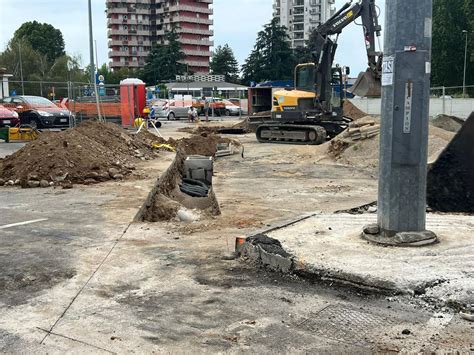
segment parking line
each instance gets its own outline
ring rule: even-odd
[[[32,220],[21,222],[0,226],[0,230],[9,228],[19,226],[30,224],[44,221],[49,220],[46,218],[41,219]]]

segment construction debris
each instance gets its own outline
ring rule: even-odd
[[[341,135],[326,144],[326,153],[331,159],[344,164],[377,168],[379,160],[379,139],[380,121],[377,117],[365,116],[352,123],[350,128]],[[433,161],[452,139],[454,134],[445,130],[430,125],[429,132],[428,153],[429,161]]]
[[[95,121],[85,121],[75,128],[60,132],[44,132],[38,138],[10,156],[0,160],[0,178],[4,181],[16,181],[23,187],[45,187],[51,185],[73,186],[71,184],[93,184],[113,179],[119,180],[132,174],[135,169],[135,162],[152,159],[158,155],[152,148],[152,143],[165,143],[164,140],[148,132],[143,132],[137,135],[131,135],[115,124]]]
[[[380,121],[370,116],[365,116],[358,120],[351,123],[348,128],[342,135],[342,139],[348,139],[351,141],[357,141],[372,138],[379,135],[380,131]]]

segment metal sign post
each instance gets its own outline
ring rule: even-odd
[[[383,73],[382,117],[381,128],[378,215],[378,224],[369,226],[364,229],[363,237],[374,242],[387,245],[408,246],[419,246],[437,242],[436,234],[426,230],[426,190],[430,84],[432,28],[432,0],[386,0],[386,13],[391,15],[386,16]]]

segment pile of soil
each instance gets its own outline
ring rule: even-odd
[[[183,132],[192,134],[197,135],[199,135],[203,133],[211,134],[215,134],[219,131],[218,130],[226,128],[227,127],[221,126],[199,126],[195,127],[185,127],[178,129],[179,132]]]
[[[351,118],[354,120],[357,120],[364,117],[369,116],[364,112],[358,108],[351,102],[349,100],[345,100],[344,103],[343,110],[344,116]]]
[[[461,128],[464,123],[464,120],[455,116],[441,115],[435,117],[431,124],[436,127],[452,132],[458,132]]]
[[[142,132],[136,135],[131,135],[116,124],[93,121],[85,121],[76,127],[60,132],[43,132],[38,139],[28,144],[18,151],[0,161],[0,182],[10,185],[14,182],[24,187],[45,187],[53,185],[71,186],[75,183],[82,184],[91,184],[112,179],[121,179],[130,174],[135,168],[133,163],[154,158],[157,154],[152,150],[151,143],[165,141],[149,132]]]
[[[375,136],[375,137],[355,142],[345,139],[341,137],[337,137],[331,141],[327,143],[327,153],[330,158],[341,163],[355,166],[372,167],[378,167],[380,149],[379,148],[380,135]],[[435,160],[439,153],[446,147],[453,137],[453,133],[444,130],[430,125],[429,135],[428,152],[429,161]]]
[[[232,128],[241,129],[246,133],[255,133],[256,130],[256,126],[254,125],[250,125],[250,121],[248,117],[238,123],[233,126]]]

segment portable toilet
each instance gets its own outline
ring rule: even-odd
[[[120,82],[121,115],[122,125],[124,127],[129,127],[133,126],[133,122],[137,117],[141,117],[143,110],[146,105],[146,89],[145,84],[142,80],[134,78],[127,78]]]

